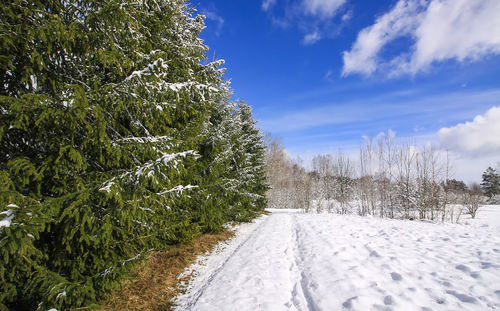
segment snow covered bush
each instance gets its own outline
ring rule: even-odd
[[[482,205],[487,201],[487,197],[484,194],[479,184],[475,183],[472,183],[469,187],[469,189],[465,196],[465,206],[469,215],[474,219],[479,208]]]

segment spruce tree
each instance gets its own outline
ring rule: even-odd
[[[228,92],[226,98],[215,110],[210,121],[212,125],[202,149],[204,164],[203,174],[205,175],[203,190],[209,194],[204,197],[206,204],[200,208],[201,223],[204,230],[213,230],[222,223],[233,220],[242,221],[248,221],[257,215],[266,205],[265,193],[269,187],[265,184],[264,157],[265,149],[260,131],[256,128],[256,124],[251,115],[251,106],[242,102],[226,102],[230,96]]]
[[[494,196],[495,195],[500,194],[500,175],[496,170],[491,167],[488,167],[484,173],[482,175],[482,181],[480,185],[485,194],[490,198]]]
[[[201,148],[202,161],[203,165],[201,172],[203,179],[203,184],[201,187],[205,204],[201,204],[198,212],[198,216],[202,231],[217,231],[225,221],[229,220],[225,212],[230,203],[230,199],[234,190],[228,186],[226,178],[233,152],[232,148],[234,131],[233,130],[234,125],[232,117],[235,106],[231,103],[228,104],[230,93],[226,92],[226,100],[221,101],[214,109],[209,122],[211,126],[207,130],[206,140],[202,143]]]
[[[239,132],[236,136],[238,140],[238,147],[235,151],[235,164],[234,168],[235,179],[239,181],[241,185],[238,194],[237,202],[244,205],[241,209],[236,211],[236,219],[243,220],[248,220],[254,217],[256,212],[261,210],[266,206],[267,202],[265,198],[265,194],[267,190],[264,159],[265,155],[265,148],[263,142],[263,136],[260,131],[256,126],[255,120],[253,119],[251,106],[243,102],[238,102],[239,109],[236,114],[237,119],[235,123],[239,126]]]

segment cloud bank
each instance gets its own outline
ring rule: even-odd
[[[370,75],[376,71],[387,70],[390,75],[409,74],[414,74],[427,69],[434,63],[449,60],[455,60],[461,62],[467,60],[473,61],[490,54],[500,54],[500,1],[496,0],[399,0],[391,10],[378,18],[374,24],[360,31],[350,50],[343,53],[343,75],[355,74]],[[408,39],[411,43],[409,48],[399,54],[383,57],[384,48],[391,42],[400,38]]]
[[[495,153],[500,157],[500,106],[495,106],[488,110],[485,115],[479,115],[474,118],[472,122],[461,123],[455,126],[447,128],[443,128],[438,131],[438,137],[442,146],[453,151],[468,155],[479,156],[490,155]]]

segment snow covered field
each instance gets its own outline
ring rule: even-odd
[[[462,217],[463,224],[448,224],[414,221],[408,221],[328,214],[305,214],[295,210],[273,210],[271,215],[261,217],[251,224],[245,224],[239,227],[236,237],[227,243],[221,243],[210,256],[202,257],[185,274],[194,273],[186,293],[177,298],[178,310],[352,310],[481,310],[500,309],[500,206],[487,206],[479,210],[478,219],[473,220]]]

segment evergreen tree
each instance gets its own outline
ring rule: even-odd
[[[251,106],[241,101],[238,105],[239,109],[236,114],[237,120],[235,123],[240,127],[239,132],[236,136],[239,140],[239,147],[235,152],[235,160],[236,165],[233,168],[235,175],[235,179],[240,181],[241,185],[238,195],[240,200],[236,200],[246,205],[244,209],[236,212],[236,218],[242,220],[247,220],[253,218],[256,212],[262,210],[266,205],[265,193],[269,188],[266,184],[265,161],[265,148],[263,142],[263,137],[256,125],[256,123],[252,116],[252,111]]]
[[[480,185],[485,194],[490,198],[495,195],[500,194],[500,175],[496,170],[491,167],[488,167],[484,173],[482,175],[482,181]]]
[[[32,1],[14,0],[3,4],[0,10],[0,80],[0,218],[0,256],[4,259],[0,269],[0,308],[24,310],[89,306],[106,291],[117,286],[116,280],[148,251],[187,241],[201,231],[219,230],[224,222],[264,208],[263,183],[260,166],[263,150],[259,145],[260,137],[249,112],[238,112],[229,104],[229,88],[223,78],[222,61],[207,62],[204,57],[208,49],[198,35],[204,27],[202,16],[196,15],[194,9],[180,0],[119,0]],[[248,209],[228,212],[228,205],[240,206],[236,193],[240,193]],[[236,188],[218,187],[230,178],[235,179]],[[211,140],[210,135],[232,129],[219,140]]]
[[[247,221],[251,219],[266,206],[265,193],[268,189],[265,182],[264,159],[265,149],[260,131],[255,127],[255,122],[251,115],[251,108],[248,104],[232,102],[228,104],[221,103],[212,116],[211,122],[213,126],[204,145],[203,157],[206,161],[204,173],[207,177],[204,188],[213,196],[206,196],[205,200],[210,204],[212,210],[218,213],[209,213],[203,212],[202,217],[215,217],[215,219],[205,219],[202,223],[212,225],[230,220]],[[204,229],[213,229],[209,227]]]
[[[447,182],[442,185],[445,191],[447,191],[457,193],[466,193],[468,190],[468,188],[466,184],[462,181],[454,179],[448,179],[445,181]]]

